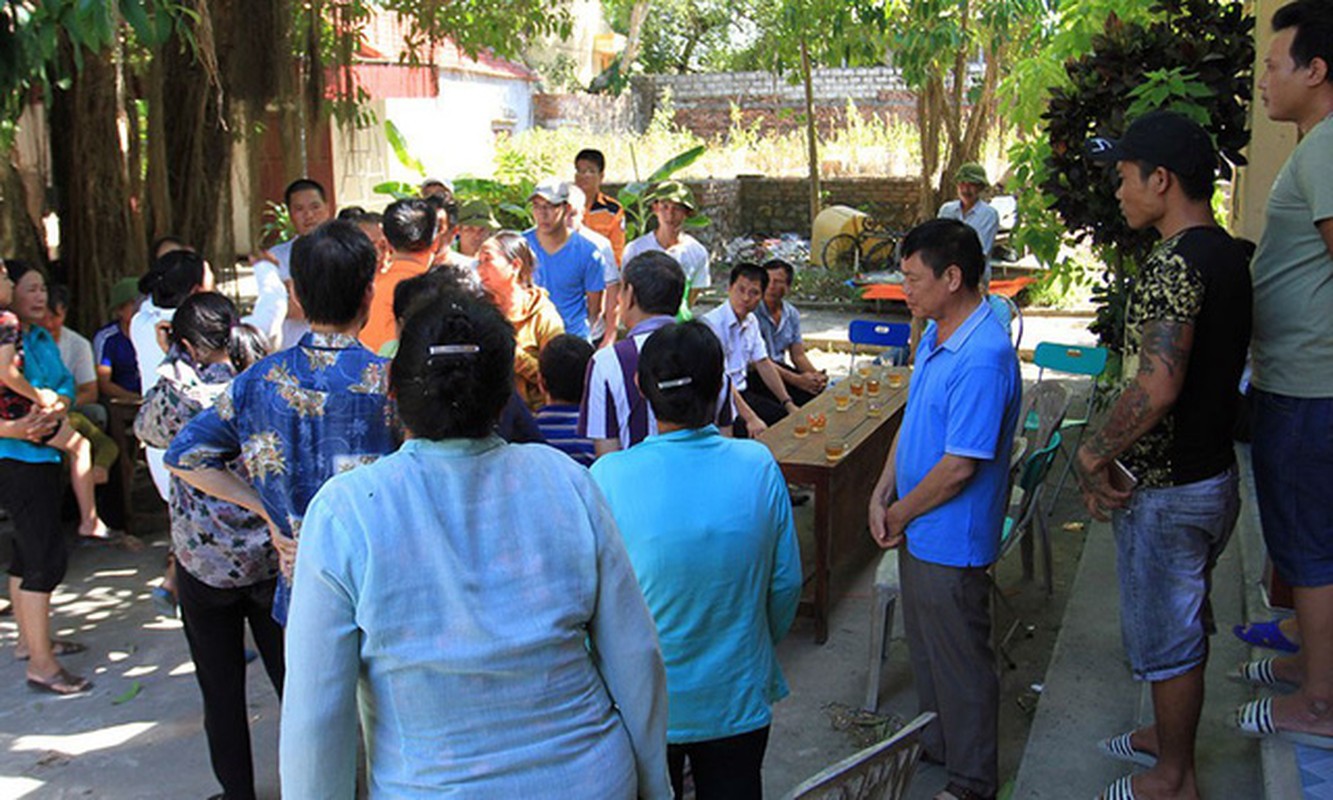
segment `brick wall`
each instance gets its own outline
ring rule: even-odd
[[[750,234],[775,235],[783,233],[797,233],[803,237],[810,236],[809,191],[807,179],[742,176],[738,179],[686,181],[711,223],[707,228],[690,231],[716,255],[726,242],[738,236]],[[915,180],[898,178],[838,178],[821,181],[821,186],[827,197],[826,205],[844,205],[867,210],[879,219],[897,227],[908,227],[915,212],[917,199],[917,184]],[[603,190],[613,195],[622,187],[608,183]]]
[[[618,97],[587,94],[534,94],[532,98],[534,127],[553,129],[572,127],[595,133],[614,133],[642,129],[638,107],[640,101],[637,95],[628,92]]]
[[[803,129],[804,89],[801,84],[791,84],[785,77],[765,72],[739,72],[643,76],[634,80],[640,122],[651,118],[665,91],[669,91],[676,125],[705,138],[721,137],[732,126],[732,104],[738,108],[741,122],[762,132],[786,132]],[[846,124],[847,100],[852,99],[862,119],[889,118],[910,122],[915,120],[915,98],[907,89],[897,70],[887,67],[838,69],[816,69],[811,78],[817,128],[823,136]]]
[[[809,181],[802,178],[773,178],[743,175],[738,181],[742,184],[739,226],[742,232],[773,234],[795,232],[806,238],[810,235],[809,200]],[[918,188],[916,180],[901,178],[832,178],[820,180],[825,199],[823,206],[844,205],[865,210],[884,222],[899,227],[910,225],[916,209]]]

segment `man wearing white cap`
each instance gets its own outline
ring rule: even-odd
[[[589,310],[600,310],[605,283],[605,262],[596,245],[581,233],[568,228],[566,218],[569,213],[569,188],[567,183],[553,179],[546,179],[536,186],[530,198],[535,226],[524,233],[536,259],[534,282],[547,291],[560,313],[567,333],[586,338],[591,334],[588,322]]]

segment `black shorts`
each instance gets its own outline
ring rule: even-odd
[[[26,591],[49,593],[64,579],[67,565],[67,554],[60,526],[61,463],[32,463],[0,458],[0,506],[8,511],[15,527],[14,550],[8,574],[21,580],[20,588]]]

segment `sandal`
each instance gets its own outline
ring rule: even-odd
[[[1098,748],[1105,756],[1140,766],[1150,768],[1156,765],[1158,759],[1156,755],[1144,750],[1137,749],[1131,744],[1132,731],[1103,740],[1098,743]]]
[[[52,654],[58,657],[78,654],[86,651],[86,646],[81,643],[65,640],[51,640]],[[30,654],[19,654],[15,653],[15,661],[26,661],[30,660]]]
[[[79,534],[85,544],[95,546],[99,545],[112,547],[134,553],[142,551],[146,546],[144,542],[137,537],[119,530],[109,530],[109,536],[87,536]]]
[[[1132,786],[1132,776],[1127,775],[1118,779],[1108,786],[1099,796],[1099,800],[1135,800],[1136,796],[1133,791]]]
[[[1241,705],[1236,709],[1233,723],[1238,732],[1248,737],[1261,738],[1273,735],[1293,743],[1325,750],[1333,750],[1333,736],[1314,734],[1277,728],[1272,713],[1272,698],[1264,698]]]
[[[1297,653],[1300,649],[1300,645],[1291,641],[1281,632],[1278,619],[1265,622],[1256,622],[1245,625],[1233,625],[1233,634],[1242,641],[1253,646],[1289,653]]]
[[[85,693],[93,688],[93,683],[85,678],[73,674],[62,668],[51,678],[44,680],[31,677],[27,677],[27,683],[31,690],[63,696]]]
[[[1226,675],[1229,680],[1235,683],[1264,688],[1292,689],[1298,685],[1278,678],[1273,669],[1274,657],[1241,663]]]

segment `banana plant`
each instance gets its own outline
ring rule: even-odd
[[[406,168],[417,173],[422,179],[426,177],[425,166],[410,151],[406,139],[392,120],[386,119],[384,124],[386,138],[398,161]],[[418,185],[402,181],[386,181],[373,186],[373,192],[392,196],[396,201],[419,196]]]
[[[629,242],[649,231],[651,213],[652,191],[656,185],[697,161],[706,151],[706,146],[700,145],[672,157],[656,169],[646,180],[629,182],[616,195],[625,212],[626,237]],[[696,212],[687,220],[686,225],[693,228],[706,227],[709,223],[708,217]]]

